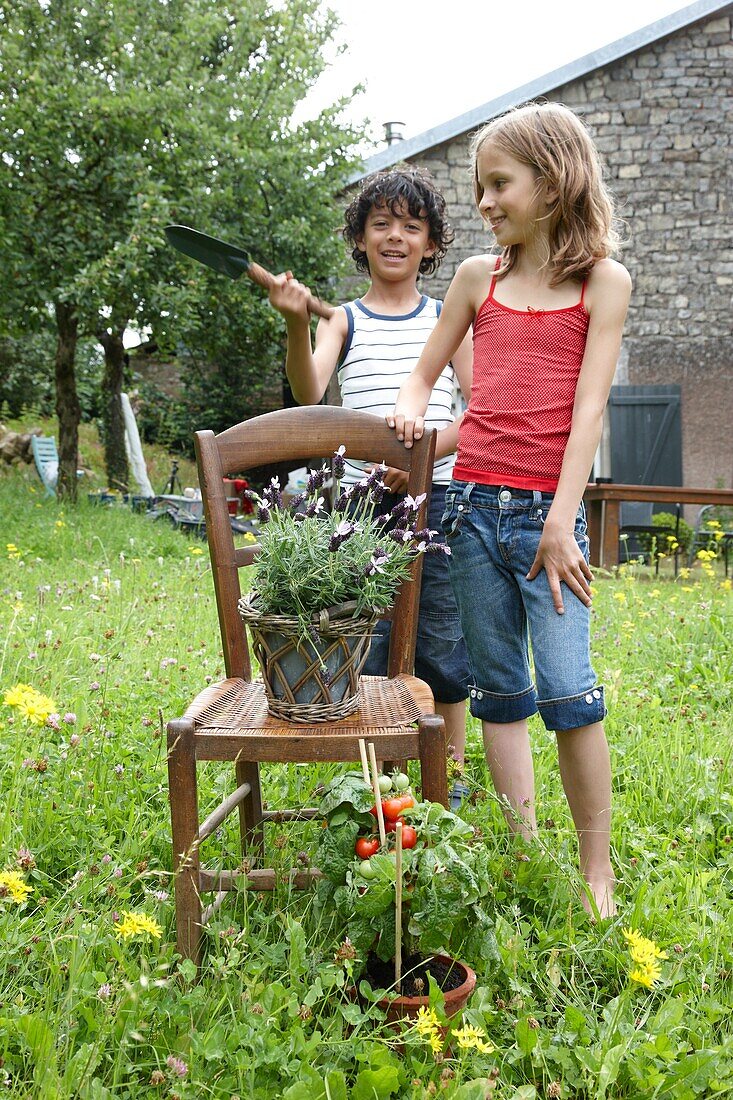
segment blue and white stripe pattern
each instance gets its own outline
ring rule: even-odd
[[[423,295],[416,309],[408,315],[386,316],[373,313],[359,299],[344,305],[348,321],[348,335],[337,372],[343,406],[383,417],[392,411],[400,388],[416,364],[424,346],[438,319],[442,303],[435,299]],[[426,425],[440,430],[452,423],[456,378],[452,365],[448,364],[441,373],[433,390],[425,417]],[[433,481],[439,484],[449,484],[456,455],[452,454],[435,461]],[[344,484],[352,484],[364,477],[364,463],[349,461],[347,456]]]

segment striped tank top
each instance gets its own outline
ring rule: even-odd
[[[400,388],[415,366],[440,314],[442,302],[424,295],[417,307],[408,315],[386,316],[373,313],[359,299],[343,305],[348,321],[348,332],[337,375],[343,406],[383,417],[392,412]],[[452,365],[448,364],[441,373],[432,392],[425,416],[426,425],[441,430],[454,421],[453,408],[456,378]],[[435,461],[433,479],[436,484],[450,483],[455,458],[453,454]],[[364,477],[364,463],[349,462],[347,457],[344,483],[352,484]]]

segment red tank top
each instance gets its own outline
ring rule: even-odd
[[[580,300],[573,306],[555,310],[517,311],[494,300],[495,274],[488,294],[475,319],[473,333],[473,378],[469,405],[460,427],[454,479],[482,484],[497,484],[552,492],[556,489],[570,430],[577,381],[585,349],[589,320],[584,304],[585,281],[582,286]]]

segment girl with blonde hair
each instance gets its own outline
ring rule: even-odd
[[[529,839],[536,835],[534,776],[527,719],[538,711],[546,727],[556,733],[561,777],[579,838],[580,868],[586,884],[581,901],[590,912],[606,918],[615,912],[610,854],[611,772],[603,721],[606,714],[603,687],[597,683],[590,659],[591,574],[583,495],[601,434],[603,415],[614,373],[632,284],[626,269],[612,258],[617,245],[612,200],[604,184],[599,155],[585,127],[573,112],[557,103],[531,103],[489,122],[472,141],[473,184],[478,211],[493,233],[500,252],[464,260],[455,274],[439,320],[388,421],[408,447],[422,435],[427,398],[441,369],[473,325],[473,379],[468,409],[460,426],[457,457],[442,522],[451,552],[451,574],[472,669],[470,710],[482,723],[487,762],[511,830]],[[528,655],[531,640],[535,682]]]

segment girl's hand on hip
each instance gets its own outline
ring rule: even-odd
[[[395,430],[399,441],[403,441],[406,448],[411,448],[414,441],[419,440],[422,436],[424,429],[424,418],[419,416],[412,419],[406,417],[402,414],[393,412],[385,417],[387,425]]]
[[[533,580],[544,567],[550,589],[555,610],[559,614],[564,614],[564,608],[561,583],[565,584],[582,603],[589,607],[592,603],[590,584],[593,578],[592,573],[572,533],[567,531],[554,531],[546,525],[542,535],[535,559],[527,576],[527,580]]]

